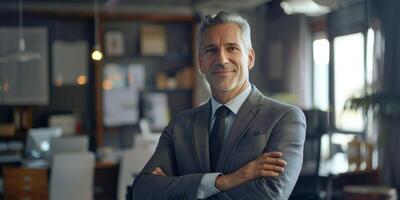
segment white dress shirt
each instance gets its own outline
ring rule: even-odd
[[[212,114],[211,112],[210,134],[215,120],[215,113],[217,109],[221,106],[225,106],[231,111],[225,119],[225,127],[226,127],[224,135],[224,141],[227,138],[232,125],[237,116],[238,111],[244,102],[251,92],[251,86],[249,85],[242,93],[232,99],[224,105],[220,103],[212,97],[211,100]],[[215,180],[221,173],[218,172],[214,173],[206,173],[201,180],[197,195],[197,199],[204,199],[209,197],[215,194],[220,192],[215,186]]]

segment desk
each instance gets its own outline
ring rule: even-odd
[[[49,176],[50,168],[36,168],[16,167],[12,167],[3,167],[4,187],[4,199],[17,199],[44,200],[48,199]],[[94,199],[99,200],[105,200],[116,199],[119,168],[119,163],[100,162],[96,162],[94,181]]]
[[[373,185],[377,186],[381,184],[380,177],[380,173],[379,169],[374,169],[376,170],[364,171],[348,172],[339,174],[337,175],[330,175],[328,176],[327,191],[327,198],[328,200],[332,199],[334,200],[339,199],[343,199],[344,195],[343,190],[345,186],[350,185]]]

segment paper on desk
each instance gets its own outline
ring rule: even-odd
[[[128,65],[128,79],[129,87],[134,87],[138,89],[139,90],[145,89],[145,83],[146,77],[145,68],[144,64],[134,63],[136,64],[132,64]]]
[[[155,92],[151,92],[153,93],[146,93],[144,98],[145,102],[145,117],[149,120],[151,128],[154,130],[160,130],[164,128],[167,124],[169,120],[170,117],[169,112],[168,102],[168,98],[167,94],[163,93]]]
[[[104,115],[103,120],[105,125],[109,127],[124,125],[128,125],[137,123],[139,118],[138,95],[138,90],[133,87],[128,88],[124,88],[108,90],[104,90],[103,93],[104,101],[103,105],[104,111]]]

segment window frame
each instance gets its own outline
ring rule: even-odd
[[[329,128],[331,132],[349,134],[356,134],[364,136],[366,132],[366,129],[368,125],[368,120],[363,117],[364,124],[362,131],[355,131],[338,128],[336,125],[336,121],[335,117],[337,112],[335,108],[335,76],[334,72],[335,68],[335,64],[334,59],[335,59],[334,50],[335,47],[334,42],[334,38],[338,37],[358,33],[362,33],[364,39],[363,44],[364,42],[364,64],[363,68],[365,73],[363,78],[364,82],[364,87],[366,87],[368,83],[367,80],[367,76],[366,72],[367,68],[367,61],[366,57],[367,47],[367,33],[368,29],[363,28],[359,27],[361,28],[353,29],[348,32],[343,32],[342,34],[328,35],[329,47],[330,48],[329,53],[329,71],[328,75],[329,79],[329,89],[328,96],[329,102],[328,100],[329,108],[329,124],[330,124]]]

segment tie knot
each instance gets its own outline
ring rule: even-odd
[[[229,113],[230,112],[229,108],[228,108],[225,106],[221,106],[216,110],[216,114],[215,114],[217,118],[224,117],[226,117]]]

